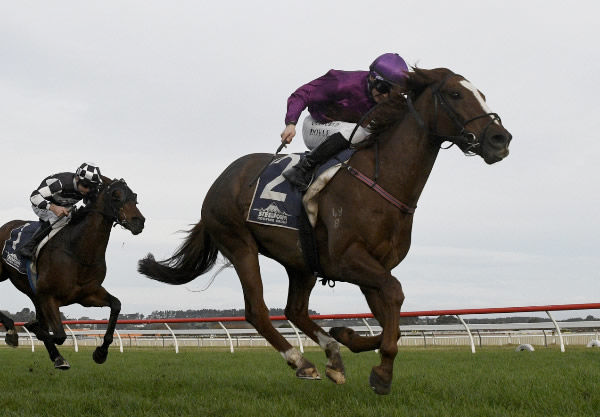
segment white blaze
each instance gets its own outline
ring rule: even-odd
[[[492,113],[492,111],[484,100],[478,89],[472,84],[469,81],[465,80],[461,80],[459,83],[464,87],[473,93],[474,97],[476,98],[480,105],[483,111],[483,113]],[[497,124],[499,124],[498,120],[493,121]]]

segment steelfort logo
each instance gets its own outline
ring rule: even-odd
[[[252,209],[257,212],[257,220],[262,222],[275,224],[288,225],[288,220],[289,214],[281,210],[275,203],[271,203],[270,205],[265,208],[258,208]]]

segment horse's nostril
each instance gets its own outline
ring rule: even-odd
[[[493,135],[490,139],[490,142],[494,145],[500,146],[504,146],[508,144],[509,140],[510,139],[506,136],[502,134],[495,134],[497,135]]]

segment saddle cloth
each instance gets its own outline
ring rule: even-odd
[[[11,230],[9,239],[4,242],[4,246],[2,250],[2,257],[6,263],[16,269],[20,274],[28,274],[28,260],[22,257],[19,253],[20,248],[31,239],[35,232],[45,224],[38,221],[30,221]],[[43,246],[60,230],[65,226],[64,225],[54,229],[40,242],[35,252],[36,258]],[[35,273],[35,267],[31,264],[31,268]]]
[[[294,165],[299,161],[302,154],[289,154],[276,159],[267,167],[258,179],[253,198],[246,221],[250,222],[299,230],[299,217],[301,213],[302,193],[293,186],[283,177],[282,172],[289,167]],[[317,210],[315,197],[333,177],[343,162],[348,161],[355,150],[347,149],[338,154],[318,168],[315,174],[315,179],[305,194],[304,201],[308,201],[305,196],[310,194],[310,209],[305,205],[309,220],[314,227]]]

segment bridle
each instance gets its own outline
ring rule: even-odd
[[[487,117],[492,117],[483,130],[482,137],[486,137],[487,129],[496,121],[501,124],[501,120],[497,113],[485,113],[474,117],[465,121],[461,121],[461,117],[455,109],[450,104],[444,96],[441,91],[448,79],[454,76],[465,78],[452,72],[436,85],[432,87],[432,94],[434,101],[434,125],[432,130],[429,130],[424,121],[415,108],[409,93],[407,97],[407,103],[411,113],[421,127],[427,132],[428,136],[440,140],[443,144],[446,140],[452,144],[444,149],[447,149],[455,144],[468,156],[478,155],[481,151],[481,138],[477,137],[473,132],[467,130],[467,125],[479,119]],[[437,128],[439,105],[443,108],[458,130],[458,135],[440,135]]]
[[[132,201],[137,204],[137,196],[127,185],[124,179],[120,179],[112,182],[106,186],[104,206],[102,210],[96,210],[106,217],[113,221],[113,227],[119,225],[125,228],[129,225],[129,223],[123,213],[124,206],[128,201]],[[121,186],[124,190],[124,194],[115,205],[115,201],[111,195],[111,190],[117,186]]]

